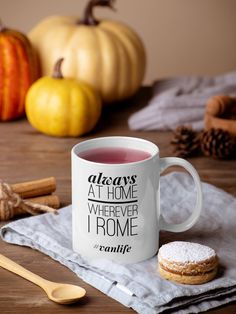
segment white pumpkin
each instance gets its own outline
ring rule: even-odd
[[[145,50],[142,42],[136,33],[127,26],[119,22],[109,20],[97,21],[93,15],[93,8],[96,6],[112,6],[112,0],[90,0],[85,12],[85,16],[81,19],[72,17],[56,16],[47,18],[40,23],[29,33],[29,37],[32,43],[38,52],[41,61],[42,71],[42,75],[50,75],[54,64],[60,57],[65,59],[62,69],[65,77],[71,77],[80,79],[90,84],[101,93],[104,102],[109,103],[127,98],[134,94],[140,86],[144,77],[146,61]]]

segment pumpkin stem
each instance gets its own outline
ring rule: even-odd
[[[5,29],[6,31],[6,28],[3,24],[0,18],[0,32],[4,31]]]
[[[115,0],[90,0],[86,6],[84,16],[82,20],[78,22],[78,24],[82,24],[90,26],[94,26],[99,24],[99,21],[94,17],[93,12],[94,7],[99,6],[107,7],[113,10],[115,10],[114,5]]]
[[[55,64],[54,67],[52,77],[58,79],[63,79],[63,77],[61,69],[62,62],[64,61],[64,58],[60,58]]]

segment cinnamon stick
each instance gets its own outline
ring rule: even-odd
[[[36,197],[32,198],[28,198],[27,201],[44,205],[46,205],[53,208],[58,209],[60,206],[60,201],[58,196],[56,195],[46,195],[44,196]]]
[[[56,181],[54,177],[51,177],[47,178],[38,180],[30,181],[14,184],[11,185],[13,192],[18,193],[21,197],[25,199],[27,198],[31,198],[39,196],[46,195],[53,193],[56,189]]]
[[[58,209],[60,206],[60,201],[58,196],[56,195],[44,195],[46,196],[42,196],[33,198],[29,198],[26,200],[33,203],[45,205],[51,207],[55,209]],[[18,207],[14,209],[14,215],[17,215],[26,214],[25,211]]]

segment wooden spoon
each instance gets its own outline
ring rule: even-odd
[[[84,296],[87,292],[83,288],[75,285],[58,283],[49,281],[29,271],[23,267],[4,256],[0,254],[0,266],[28,280],[41,287],[46,293],[49,299],[55,302],[62,304],[67,304],[74,303]]]

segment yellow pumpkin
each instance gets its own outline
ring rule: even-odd
[[[82,19],[70,17],[58,16],[48,17],[40,23],[29,33],[29,37],[32,43],[38,52],[41,60],[42,71],[44,75],[49,75],[52,66],[59,57],[66,58],[62,68],[65,76],[77,78],[87,82],[100,91],[104,102],[109,103],[127,98],[134,94],[140,86],[144,77],[146,60],[144,47],[142,42],[136,33],[127,26],[121,23],[110,20],[97,21],[93,15],[93,11],[94,7],[99,6],[112,7],[113,0],[90,0],[86,8],[84,16]]]
[[[26,97],[26,114],[29,121],[33,127],[46,134],[54,136],[69,136],[74,137],[79,136],[92,130],[95,126],[100,116],[102,104],[100,95],[90,86],[88,84],[76,79],[67,78],[63,78],[61,71],[61,64],[64,59],[59,59],[54,68],[54,72],[52,77],[42,77],[33,84],[28,91]]]

